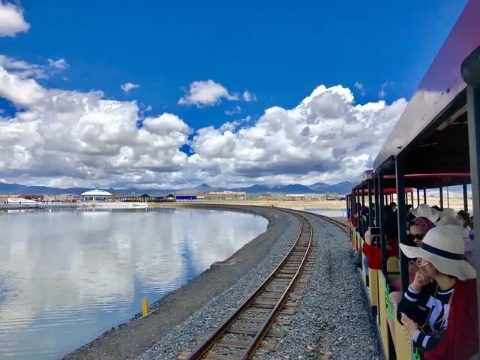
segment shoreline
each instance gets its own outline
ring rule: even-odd
[[[313,214],[302,214],[309,218],[313,227],[315,245],[313,249],[315,256],[311,260],[312,266],[308,274],[304,274],[306,283],[299,297],[291,300],[296,303],[294,311],[279,316],[291,324],[273,324],[273,330],[285,332],[281,339],[270,339],[265,341],[278,344],[275,352],[259,352],[255,356],[258,360],[332,358],[344,360],[359,359],[380,359],[381,351],[375,320],[371,316],[370,306],[362,280],[351,259],[351,245],[343,231]],[[199,311],[194,314],[164,337],[160,338],[154,346],[136,360],[176,359],[178,354],[190,352],[199,346],[198,339],[204,337],[225,321],[237,308],[242,301],[257,288],[278,264],[291,246],[292,239],[298,234],[301,224],[296,224],[285,231],[278,239],[268,256],[260,263],[219,296],[212,299]],[[219,354],[239,358],[242,351],[232,348],[222,348]],[[241,326],[252,329],[258,329],[258,323],[245,320]],[[228,340],[246,340],[241,334],[228,334]],[[259,316],[248,312],[246,316],[257,317]]]
[[[225,260],[215,262],[206,270],[196,277],[179,288],[156,301],[150,307],[150,315],[142,319],[139,312],[131,320],[110,329],[95,339],[81,347],[65,355],[62,359],[68,360],[79,359],[97,360],[130,359],[136,358],[145,352],[166,334],[204,306],[207,302],[223,293],[227,289],[231,287],[240,278],[246,274],[266,257],[279,236],[296,220],[290,215],[273,208],[254,206],[233,206],[225,204],[193,204],[189,203],[180,205],[186,208],[238,212],[265,217],[268,221],[267,229],[249,242]],[[170,203],[161,207],[176,207]]]
[[[205,206],[209,207],[222,206],[234,207],[234,208],[247,206],[258,207],[272,207],[288,209],[314,209],[331,210],[346,211],[346,201],[301,201],[297,200],[293,201],[276,201],[254,200],[237,200],[215,201],[208,201],[196,200],[194,201],[182,201],[167,203],[149,203],[147,208],[170,207],[197,206]]]
[[[273,207],[299,209],[297,208],[310,209],[337,210],[345,211],[346,207],[345,201],[304,201],[300,200],[286,201],[272,200],[274,201],[262,200],[196,200],[192,201],[160,202],[148,202],[146,208],[161,208],[170,207],[175,208],[179,207],[202,206],[206,206],[210,207],[221,206],[237,207],[240,206]],[[106,210],[117,209],[122,210],[126,209],[133,210],[143,210],[143,207],[117,207],[112,208],[104,207],[95,208],[91,207],[84,207],[77,203],[67,203],[55,202],[53,203],[27,204],[4,204],[0,203],[0,211],[15,210],[59,210],[66,209],[95,210]]]
[[[153,202],[148,203],[147,208],[159,208],[172,207],[170,208],[197,206],[210,206],[208,207],[223,206],[235,207],[242,206],[270,207],[272,206],[280,208],[304,210],[318,209],[332,211],[339,211],[346,212],[346,202],[343,200],[330,201],[322,200],[270,200],[266,199],[256,200],[250,200],[198,200],[188,201],[166,202],[157,203]],[[95,209],[93,208],[85,208],[80,206],[76,203],[47,203],[33,206],[24,204],[20,205],[16,204],[0,204],[0,211],[17,210],[26,210],[41,209],[48,210],[53,209],[57,210],[64,209]],[[458,210],[463,209],[463,199],[456,198],[452,198],[448,201],[444,202],[444,207],[449,207]],[[427,203],[431,206],[440,203],[438,198],[431,197],[427,199]],[[468,200],[468,207],[471,213],[473,207],[472,202]],[[121,209],[141,210],[146,208],[129,208],[120,208]],[[110,210],[110,208],[98,208],[98,210]]]

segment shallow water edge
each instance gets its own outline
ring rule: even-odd
[[[288,214],[278,210],[266,207],[190,204],[186,204],[181,207],[248,213],[266,218],[269,222],[267,230],[248,243],[227,259],[221,262],[214,263],[210,268],[188,283],[152,304],[150,309],[151,313],[148,317],[142,318],[139,313],[130,321],[112,328],[96,339],[65,356],[64,359],[102,359],[135,358],[147,350],[165,334],[169,332],[172,328],[183,321],[200,308],[213,297],[217,296],[232,285],[242,276],[250,270],[266,256],[277,238],[290,225],[291,219]],[[230,264],[227,266],[221,266],[226,263]]]

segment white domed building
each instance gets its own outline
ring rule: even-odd
[[[93,189],[95,190],[90,190],[83,193],[80,195],[82,196],[84,201],[104,201],[113,197],[113,194],[110,193],[106,191],[98,189]]]
[[[85,192],[81,194],[83,200],[81,206],[89,208],[119,209],[126,208],[146,208],[148,203],[144,202],[129,202],[115,201],[113,198],[113,194],[104,190],[98,189],[94,189]]]

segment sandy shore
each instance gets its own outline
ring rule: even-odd
[[[271,201],[252,201],[248,200],[216,201],[210,201],[196,200],[191,202],[154,203],[149,203],[147,207],[171,207],[197,205],[208,205],[233,206],[231,207],[240,206],[255,206],[270,207],[272,206],[281,208],[300,209],[314,209],[337,210],[344,210],[346,207],[346,201]]]
[[[294,220],[289,215],[275,209],[252,207],[244,207],[215,204],[208,206],[200,204],[176,204],[172,205],[205,208],[216,210],[239,211],[262,216],[268,219],[269,223],[267,231],[255,238],[222,263],[216,263],[208,270],[184,286],[168,295],[156,303],[152,305],[153,313],[146,318],[136,317],[129,322],[111,329],[95,340],[67,355],[62,359],[82,359],[95,360],[132,359],[136,358],[147,350],[164,335],[177,325],[181,323],[211,299],[219,295],[231,286],[240,278],[258,264],[269,252],[279,235],[287,229]]]
[[[247,206],[273,206],[282,208],[299,209],[305,209],[344,210],[346,209],[346,201],[326,201],[322,200],[302,201],[282,201],[252,200],[212,201],[196,200],[191,202],[158,203],[149,203],[148,207],[161,207],[184,206],[192,204],[205,205],[210,205]],[[450,207],[458,210],[463,209],[463,199],[459,198],[450,198],[448,204],[445,197],[444,202],[444,207]],[[440,199],[435,197],[427,198],[427,203],[431,206],[440,204]],[[417,206],[416,194],[414,197],[414,206]],[[472,203],[469,199],[469,209],[472,209]],[[421,203],[423,203],[423,196],[421,196]],[[366,199],[366,205],[368,205],[368,199]],[[396,201],[395,196],[393,201]]]

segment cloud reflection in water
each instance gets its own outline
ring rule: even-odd
[[[147,296],[151,302],[182,285],[209,267],[213,262],[227,258],[246,243],[266,229],[267,221],[262,218],[239,213],[191,209],[159,209],[154,211],[131,212],[121,211],[16,213],[0,215],[0,358],[23,359],[55,359],[82,345],[115,325],[130,319],[140,308],[141,297]]]

